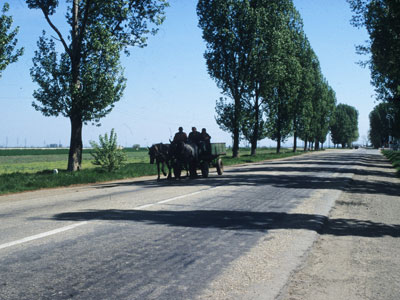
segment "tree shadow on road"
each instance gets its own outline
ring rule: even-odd
[[[256,231],[267,232],[268,230],[287,229],[302,229],[315,231],[321,234],[325,234],[341,236],[384,237],[382,236],[400,237],[400,225],[396,224],[384,224],[365,220],[349,219],[330,219],[322,215],[304,214],[293,214],[281,212],[254,212],[244,211],[210,210],[172,211],[120,210],[90,210],[79,212],[68,212],[55,215],[53,219],[61,221],[88,221],[95,220],[118,221],[128,221],[144,223],[148,225],[165,225],[175,227],[198,228],[206,228],[226,230],[249,231]]]
[[[143,188],[166,187],[166,186],[177,187],[204,186],[204,187],[227,186],[271,186],[277,188],[318,190],[322,189],[346,191],[352,193],[380,195],[396,196],[400,196],[400,185],[398,184],[386,181],[377,181],[371,182],[344,176],[333,177],[332,174],[318,174],[310,172],[309,174],[294,174],[292,171],[285,174],[270,174],[265,173],[274,169],[267,166],[264,168],[259,168],[251,172],[246,170],[231,171],[226,175],[212,177],[207,179],[203,178],[193,180],[185,179],[170,182],[166,180],[162,181],[148,181],[134,182],[112,183],[96,186],[100,189],[111,188],[122,186],[139,186]],[[368,170],[365,175],[368,176]]]
[[[168,186],[177,187],[203,186],[207,187],[222,186],[271,186],[276,188],[299,189],[307,189],[311,190],[322,189],[346,191],[352,193],[396,196],[400,196],[400,184],[386,179],[395,178],[395,174],[390,172],[385,171],[388,164],[384,157],[377,155],[345,155],[337,156],[330,154],[316,157],[312,156],[303,158],[299,157],[294,160],[289,161],[269,162],[262,163],[255,166],[243,166],[236,168],[230,169],[221,176],[218,176],[214,173],[208,178],[173,180],[162,180],[158,181],[154,180],[102,184],[96,185],[96,188],[102,189],[123,186],[137,186],[144,188],[164,187]],[[371,169],[371,161],[378,163],[378,165],[385,168],[375,169]],[[351,179],[352,174],[359,175],[356,179]],[[367,167],[369,168],[355,168],[354,165]],[[366,180],[373,177],[376,181]],[[339,174],[339,176],[333,176],[334,173]],[[303,165],[308,162],[308,167]],[[340,158],[340,161],[334,160]]]

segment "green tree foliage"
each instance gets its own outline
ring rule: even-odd
[[[392,106],[388,103],[381,103],[374,107],[373,111],[369,115],[370,127],[369,134],[369,138],[373,146],[377,148],[389,143],[389,136],[393,135],[395,132],[392,127],[393,123],[393,110]]]
[[[41,10],[49,25],[55,33],[58,38],[49,38],[44,31],[38,42],[38,48],[33,59],[34,66],[31,70],[31,77],[40,86],[33,94],[37,102],[32,103],[35,109],[42,112],[46,116],[57,116],[61,115],[70,119],[71,125],[71,134],[68,170],[73,171],[80,169],[82,158],[82,125],[89,122],[98,123],[100,119],[111,111],[115,103],[121,99],[126,82],[120,62],[120,54],[122,50],[129,55],[129,47],[133,46],[146,47],[147,35],[156,33],[157,26],[161,24],[164,18],[164,9],[169,4],[164,0],[117,0],[113,1],[99,0],[67,0],[66,22],[69,27],[69,36],[64,36],[61,29],[56,27],[51,18],[59,7],[59,1],[53,0],[26,0],[29,8]],[[63,51],[59,54],[54,39],[61,43]]]
[[[9,9],[8,3],[5,3],[1,9],[0,22],[0,79],[3,72],[9,64],[17,61],[19,57],[23,54],[23,48],[15,49],[18,41],[16,38],[20,27],[17,27],[11,31],[11,27],[13,22],[13,17],[5,15]]]
[[[274,22],[274,26],[278,33],[274,39],[274,48],[272,52],[274,56],[275,62],[272,70],[270,70],[271,74],[271,88],[267,90],[265,96],[268,100],[266,106],[267,116],[268,137],[273,140],[277,141],[277,153],[280,153],[281,144],[291,135],[293,127],[292,116],[293,103],[298,96],[301,80],[301,66],[299,58],[299,48],[297,42],[303,33],[303,26],[302,21],[298,13],[294,7],[292,1],[279,1],[276,14],[281,17]]]
[[[357,140],[359,136],[358,129],[358,111],[354,107],[344,104],[339,104],[336,108],[334,115],[332,119],[330,127],[332,140],[335,145],[339,144],[343,147],[350,147],[352,143]]]
[[[362,54],[370,54],[370,60],[365,63],[370,66],[372,82],[375,87],[379,99],[386,101],[392,102],[395,113],[394,126],[400,129],[400,1],[396,0],[347,0],[355,14],[352,20],[353,25],[357,27],[365,26],[368,32],[370,39],[367,45],[359,46],[357,51]]]
[[[259,141],[266,138],[268,134],[264,115],[265,113],[262,107],[258,101],[254,101],[254,103],[245,102],[242,109],[241,133],[244,139],[245,139],[250,143],[251,147],[251,155],[256,155],[257,143]]]
[[[313,141],[315,136],[314,132],[315,132],[314,126],[316,117],[318,112],[317,102],[319,98],[317,96],[317,87],[322,79],[321,71],[319,62],[317,57],[311,49],[310,50],[309,57],[311,61],[308,61],[309,65],[303,63],[302,76],[302,82],[299,94],[301,105],[300,104],[301,109],[298,116],[298,125],[297,129],[298,135],[304,142],[304,151],[306,151],[308,147],[307,146],[309,142]]]
[[[277,73],[279,52],[281,49],[282,31],[282,26],[275,25],[285,23],[285,13],[292,2],[277,0],[272,1],[264,0],[250,1],[250,10],[249,10],[251,26],[250,27],[252,48],[249,55],[250,61],[248,92],[244,98],[244,103],[243,107],[244,115],[242,122],[242,134],[251,143],[251,154],[255,155],[258,141],[268,136],[266,117],[266,105],[271,100],[269,97],[272,93],[273,89],[276,85]]]
[[[292,118],[293,146],[293,152],[297,152],[297,140],[299,132],[300,127],[304,118],[307,117],[303,113],[308,100],[311,98],[311,94],[313,86],[311,79],[312,71],[311,73],[312,56],[313,52],[309,43],[304,34],[299,35],[298,48],[298,57],[301,68],[301,73],[299,90],[297,96],[293,99],[291,109]]]
[[[233,103],[229,102],[227,98],[223,98],[221,97],[216,103],[216,112],[217,114],[215,118],[217,123],[222,130],[229,132],[233,132],[234,124],[234,118],[235,108]]]
[[[298,135],[309,141],[315,141],[317,145],[324,142],[329,129],[329,125],[336,101],[335,94],[322,75],[317,58],[304,34],[302,21],[291,0],[199,0],[197,10],[199,17],[199,25],[203,32],[203,37],[207,44],[205,56],[209,73],[223,92],[231,101],[226,98],[219,99],[216,104],[216,121],[223,130],[231,132],[233,139],[233,156],[237,155],[240,138],[244,138],[250,142],[252,155],[256,154],[257,142],[267,136],[277,142],[277,152],[279,153],[281,145],[290,135],[294,136],[295,146]]]
[[[255,152],[257,141],[256,136],[260,139],[266,136],[277,141],[277,152],[280,152],[280,145],[288,136],[293,128],[292,119],[294,115],[294,103],[298,95],[301,76],[300,52],[303,50],[302,39],[305,38],[302,21],[291,0],[278,0],[274,1],[255,1],[257,5],[253,16],[256,30],[252,55],[252,66],[251,71],[253,75],[250,87],[253,94],[253,117],[254,131],[252,146],[252,153]],[[262,118],[265,113],[266,119]],[[261,108],[264,112],[260,113]]]
[[[247,86],[248,82],[250,62],[249,55],[251,51],[252,41],[252,36],[250,28],[252,23],[249,11],[249,1],[225,0],[199,0],[197,7],[197,12],[199,19],[199,26],[203,32],[203,38],[206,42],[207,48],[204,56],[206,60],[209,75],[216,81],[223,94],[233,100],[232,104],[222,101],[217,102],[217,111],[227,112],[222,118],[224,121],[228,117],[232,118],[229,122],[225,122],[220,128],[232,132],[233,144],[233,157],[237,157],[239,153],[240,130],[242,105],[243,97],[248,90]],[[229,105],[226,109],[221,106],[225,103]],[[231,108],[233,113],[227,113]]]
[[[112,128],[109,138],[106,132],[104,136],[99,135],[99,144],[93,141],[90,141],[90,144],[93,150],[91,154],[94,159],[93,164],[100,166],[105,170],[109,172],[115,171],[124,165],[127,159],[126,154],[118,147],[117,140],[117,135]]]
[[[330,124],[335,110],[336,102],[336,98],[335,94],[333,90],[329,85],[325,79],[319,85],[316,90],[316,94],[315,96],[319,98],[315,100],[315,105],[318,107],[314,110],[316,111],[314,122],[313,124],[314,134],[315,149],[318,150],[320,146],[320,143],[324,143],[330,128]],[[358,137],[358,129],[357,134],[356,140]]]
[[[397,0],[348,0],[352,9],[356,13],[352,20],[353,25],[358,27],[365,26],[368,32],[370,39],[369,44],[358,47],[359,52],[371,54],[371,58],[368,62],[371,68],[372,80],[380,96],[384,99],[396,99],[400,102],[400,2]]]

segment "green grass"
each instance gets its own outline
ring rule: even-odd
[[[383,150],[382,153],[390,160],[392,164],[397,170],[397,174],[400,178],[400,151]]]
[[[156,174],[156,167],[147,163],[132,163],[125,166],[116,172],[110,173],[104,172],[97,168],[91,168],[82,170],[78,172],[73,172],[61,171],[57,174],[53,174],[50,170],[34,173],[20,173],[4,174],[0,175],[0,194],[12,193],[46,188],[50,188],[80,184],[94,183],[142,176]]]
[[[48,150],[26,150],[25,149],[15,153],[16,150],[0,150],[2,154],[7,153],[11,155],[0,155],[0,194],[4,194],[35,190],[45,188],[51,188],[74,185],[109,181],[157,174],[156,165],[149,165],[149,160],[147,149],[134,150],[130,149],[124,150],[128,157],[128,162],[126,166],[112,173],[105,172],[91,163],[91,157],[88,150],[84,150],[83,157],[82,170],[78,172],[69,172],[65,171],[67,164],[68,152],[62,153],[66,149]],[[250,149],[241,148],[239,158],[231,158],[232,153],[230,149],[227,150],[227,156],[222,157],[224,165],[233,165],[287,157],[300,154],[303,152],[293,153],[288,149],[283,149],[281,154],[276,154],[274,149],[257,149],[257,155],[250,157]],[[52,169],[59,169],[59,174],[53,174]]]
[[[68,154],[68,150],[64,149],[46,149],[42,150],[38,149],[20,149],[16,150],[0,150],[0,174],[10,174],[18,172],[23,173],[35,173],[46,170],[51,170],[56,169],[63,170],[67,168]],[[147,149],[134,150],[132,149],[124,149],[128,159],[127,163],[145,163],[149,161]],[[92,157],[90,154],[90,150],[85,149],[83,152],[82,165],[83,169],[93,168],[97,167],[91,163]]]
[[[223,157],[223,162],[225,166],[247,163],[252,163],[267,160],[282,158],[298,155],[302,154],[304,152],[301,150],[295,153],[293,153],[291,149],[281,149],[281,153],[277,154],[275,148],[263,148],[257,149],[257,153],[254,157],[250,155],[250,149],[246,148],[241,148],[239,154],[240,154],[240,158],[232,158],[232,152],[228,148],[227,156]]]

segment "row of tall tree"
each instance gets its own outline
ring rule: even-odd
[[[316,148],[325,141],[334,112],[336,100],[335,94],[321,73],[319,62],[303,30],[302,21],[291,0],[198,0],[197,11],[207,48],[205,56],[209,72],[226,97],[217,101],[217,122],[222,128],[231,132],[233,137],[233,155],[238,157],[240,137],[246,138],[252,144],[252,154],[256,153],[258,140],[268,137],[277,141],[279,153],[281,143],[293,134],[295,152],[297,138],[304,140],[306,147],[309,142],[314,143]],[[71,120],[71,137],[68,164],[68,171],[80,170],[82,159],[82,125],[89,122],[96,123],[113,109],[115,103],[121,99],[126,81],[120,61],[121,52],[129,53],[129,46],[145,47],[148,35],[157,33],[157,27],[164,21],[164,12],[168,4],[165,0],[70,0],[61,6],[65,11],[65,25],[59,29],[51,20],[60,7],[59,1],[47,0],[25,0],[29,8],[40,10],[54,35],[43,34],[39,39],[30,74],[39,87],[34,93],[34,108],[47,116],[64,116]],[[18,28],[12,29],[12,18],[6,15],[9,6],[5,3],[0,20],[0,72],[9,64],[16,61],[24,49],[16,49]]]
[[[364,45],[357,46],[358,53],[368,55],[369,59],[360,63],[364,66],[369,66],[371,73],[371,82],[374,86],[377,94],[377,98],[384,103],[376,106],[370,115],[370,141],[377,147],[382,146],[386,141],[389,135],[400,139],[400,1],[396,0],[347,0],[354,13],[352,22],[355,27],[366,27],[370,40]]]
[[[199,26],[203,31],[203,37],[207,46],[204,56],[206,60],[209,74],[215,80],[225,97],[219,99],[216,104],[216,121],[223,130],[231,132],[233,140],[233,156],[239,156],[239,140],[244,137],[251,145],[251,153],[255,155],[258,141],[267,137],[277,142],[277,152],[280,152],[281,145],[288,137],[293,136],[293,150],[297,151],[297,138],[303,139],[306,148],[310,141],[318,150],[320,143],[325,143],[335,109],[336,101],[335,93],[322,74],[319,62],[304,32],[302,20],[291,0],[199,0],[197,8],[199,19]]]

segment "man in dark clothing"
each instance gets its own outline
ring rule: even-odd
[[[177,143],[182,142],[186,143],[188,139],[187,135],[184,131],[183,133],[183,128],[181,127],[179,127],[178,131],[175,135],[173,141],[173,142]]]
[[[192,127],[192,131],[189,135],[188,139],[190,143],[194,143],[194,144],[198,145],[198,142],[199,143],[201,139],[201,135],[200,134],[197,130],[196,127]]]
[[[201,139],[201,142],[203,142],[205,147],[205,150],[207,154],[211,155],[211,141],[210,143],[211,136],[207,133],[205,128],[203,128],[200,135]]]

